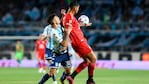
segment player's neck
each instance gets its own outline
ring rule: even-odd
[[[52,28],[55,29],[58,27],[56,25],[52,25]]]
[[[75,15],[75,11],[70,10],[67,12],[73,16]]]

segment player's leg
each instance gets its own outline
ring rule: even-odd
[[[62,76],[61,75],[60,80],[61,84],[64,84],[64,80],[66,79],[66,73],[67,72],[63,71]]]
[[[83,57],[83,59],[84,61],[78,65],[78,66],[75,70],[71,75],[72,78],[74,79],[77,74],[78,74],[89,65],[90,61],[85,57]]]
[[[87,84],[95,84],[94,80],[93,79],[95,69],[96,61],[96,57],[93,51],[86,56],[90,61],[89,65],[88,66],[88,77]]]
[[[46,67],[46,59],[48,62],[50,67],[52,68],[53,67],[57,69],[58,65],[57,66],[58,62],[57,63],[54,56],[53,58],[53,54],[52,50],[46,48],[46,55],[43,55],[46,57],[43,57],[45,61],[45,69]],[[54,73],[52,77],[53,80],[53,84],[57,84],[56,77],[56,75]]]
[[[43,84],[51,77],[55,74],[56,70],[56,68],[51,68],[49,72],[45,74],[39,82],[38,84]]]
[[[39,70],[38,71],[40,74],[43,70],[41,60],[41,59],[38,55],[38,60],[37,58]]]
[[[65,84],[64,81],[68,75],[69,76],[71,73],[71,68],[65,68],[65,70],[62,75],[60,79],[61,84]],[[71,84],[72,84],[72,83],[71,82]]]
[[[19,66],[21,63],[22,58],[23,60],[23,53],[19,52],[16,52],[16,58]]]
[[[50,71],[50,76],[51,76],[53,80],[53,84],[57,84],[56,77],[55,72],[56,74],[56,68],[52,68],[54,69]]]
[[[95,69],[96,61],[96,57],[92,49],[88,44],[87,42],[84,42],[81,47],[81,52],[80,50],[77,52],[81,53],[79,54],[90,61],[90,63],[88,65],[88,72],[89,76],[88,74],[88,79],[87,84],[91,84],[89,83],[94,84],[93,78]]]
[[[23,55],[19,54],[21,53],[16,53],[16,58],[18,65],[18,67],[20,67],[22,59],[23,59]]]
[[[67,75],[68,77],[71,73],[71,68],[72,66],[70,58],[68,61],[65,61],[60,64],[64,67],[65,70],[62,75],[60,79],[61,83],[62,84],[64,84],[64,80],[65,80]]]
[[[41,62],[42,60],[41,64],[42,63],[41,67],[43,68],[43,71],[41,72],[46,73],[46,64],[45,53],[43,52],[41,56]]]
[[[42,63],[43,73],[46,73],[46,60],[44,59],[42,59]]]
[[[44,83],[51,77],[55,80],[57,79],[53,77],[55,76],[54,75],[58,66],[59,63],[55,60],[48,60],[50,69],[49,72],[44,75],[40,81],[39,84],[43,84]],[[56,82],[55,84],[57,84]],[[54,58],[53,57],[53,59],[54,59]],[[54,82],[55,82],[55,81],[54,80]]]
[[[21,59],[17,59],[18,64],[20,65],[21,63]]]
[[[72,56],[70,57],[72,64],[71,71],[72,73],[75,67],[76,58],[76,54],[70,43],[68,45],[68,49],[70,53]]]
[[[83,62],[79,64],[79,65],[71,75],[66,77],[67,81],[68,79],[69,84],[74,84],[74,79],[76,76],[78,74],[84,69],[88,66],[89,62],[90,61],[86,58],[82,58],[85,60]]]
[[[93,52],[92,51],[91,47],[86,43],[88,42],[83,42],[85,43],[80,44],[80,46],[76,48],[74,48],[77,53],[82,57],[84,61],[81,63],[79,65],[76,69],[71,75],[71,77],[70,75],[67,79],[71,81],[72,80],[74,79],[77,74],[81,72],[81,71],[87,67],[89,67],[89,78],[93,78],[93,74],[95,66],[96,60],[96,58]]]
[[[52,77],[53,83],[53,84],[57,84],[56,77],[55,73]]]

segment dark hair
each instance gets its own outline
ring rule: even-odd
[[[57,16],[56,13],[52,13],[48,15],[46,19],[47,23],[52,24],[54,23],[52,22],[54,17]]]
[[[75,6],[79,6],[79,2],[78,4],[77,0],[73,0],[69,5],[69,8],[73,8]]]

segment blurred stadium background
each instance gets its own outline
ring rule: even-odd
[[[79,0],[81,8],[77,17],[84,14],[90,18],[90,22],[92,22],[92,26],[82,28],[86,38],[88,39],[88,43],[90,44],[98,58],[97,64],[97,68],[95,77],[96,77],[97,84],[148,84],[149,82],[146,78],[149,78],[148,71],[143,70],[149,70],[149,0]],[[4,77],[0,77],[0,84],[21,84],[32,84],[36,84],[36,83],[42,75],[37,73],[37,62],[35,54],[33,52],[35,47],[35,43],[39,35],[47,24],[45,20],[49,10],[55,9],[57,13],[61,16],[60,11],[61,8],[67,8],[68,4],[73,0],[0,0],[0,73]],[[21,40],[24,46],[25,51],[23,60],[21,65],[19,69],[13,68],[10,69],[9,67],[17,67],[17,63],[15,59],[15,45],[17,40]],[[25,72],[29,72],[24,80],[17,80],[13,79],[13,76],[9,77],[9,73],[11,75],[15,75],[13,70],[20,71],[20,75],[16,79],[20,76],[24,75]],[[31,80],[27,79],[29,75],[32,76],[30,73],[33,73],[35,77]],[[85,72],[77,77],[87,77]],[[75,66],[80,62],[79,58],[75,61]],[[141,80],[140,77],[145,76]],[[79,84],[80,79],[76,84]],[[9,68],[3,68],[7,66]],[[82,82],[86,80],[84,78]],[[27,81],[29,82],[21,82],[23,81]],[[5,81],[10,81],[6,83]],[[26,68],[23,67],[30,67]],[[114,70],[119,69],[121,70]]]

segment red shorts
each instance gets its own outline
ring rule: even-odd
[[[89,54],[92,50],[92,49],[85,40],[84,42],[82,42],[78,45],[77,46],[72,44],[73,49],[77,52],[75,53],[78,53],[80,57],[83,57]]]
[[[45,52],[38,52],[38,58],[41,59],[45,59]]]

